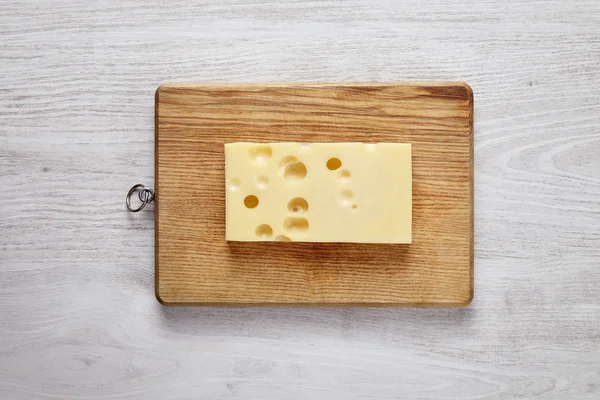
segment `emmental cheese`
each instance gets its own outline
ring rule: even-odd
[[[226,239],[232,241],[352,242],[363,243],[412,243],[412,169],[410,144],[386,143],[368,144],[358,143],[225,143],[226,209]]]

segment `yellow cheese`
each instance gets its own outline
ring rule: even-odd
[[[226,240],[235,241],[359,242],[364,243],[412,243],[412,172],[410,144],[381,143],[377,144],[346,143],[232,143],[225,145],[226,207]]]

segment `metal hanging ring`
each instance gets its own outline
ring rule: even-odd
[[[136,184],[131,188],[127,194],[126,199],[126,205],[128,210],[132,212],[138,212],[142,210],[149,203],[153,202],[155,197],[153,189],[149,188],[142,184]],[[131,198],[135,192],[138,192],[138,197],[141,203],[137,208],[132,208],[131,203]]]

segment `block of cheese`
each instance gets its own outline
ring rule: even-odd
[[[368,144],[358,143],[225,143],[226,209],[226,239],[232,241],[352,242],[365,243],[412,243],[412,169],[410,144],[386,143]]]

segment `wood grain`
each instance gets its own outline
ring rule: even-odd
[[[106,400],[125,399],[403,399],[598,399],[600,395],[600,135],[599,1],[476,1],[268,1],[226,0],[218,2],[115,1],[5,1],[0,2],[0,395],[2,399]],[[475,93],[474,171],[475,195],[475,298],[469,307],[457,309],[250,308],[243,309],[162,307],[154,297],[154,209],[131,215],[124,207],[124,194],[137,181],[152,185],[154,178],[154,91],[160,83],[175,81],[423,81],[468,81]]]
[[[469,304],[473,295],[473,95],[470,87],[461,83],[381,84],[295,84],[162,85],[156,92],[156,296],[163,304],[278,305],[462,306]],[[249,142],[391,142],[412,144],[413,176],[413,244],[407,245],[332,243],[246,243],[225,241],[225,194],[224,143]]]

